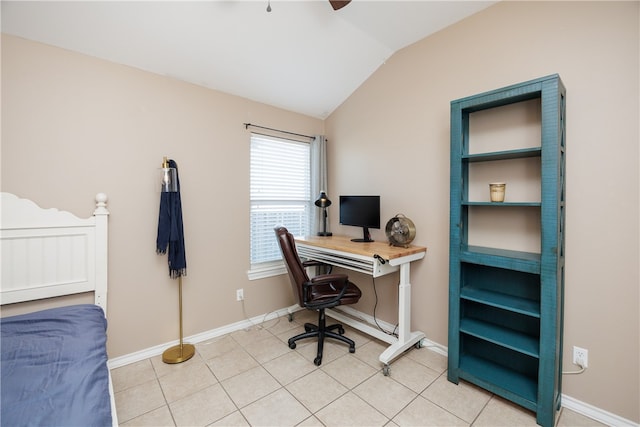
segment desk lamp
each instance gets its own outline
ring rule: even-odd
[[[318,236],[332,236],[332,233],[327,231],[327,209],[332,203],[328,198],[325,192],[321,191],[319,198],[315,201],[315,205],[321,208],[322,212],[322,230],[317,233]]]

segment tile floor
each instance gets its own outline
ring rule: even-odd
[[[293,323],[284,317],[196,345],[196,355],[189,361],[175,365],[164,364],[158,356],[112,370],[118,418],[121,426],[434,426],[536,426],[534,414],[463,381],[457,386],[446,380],[446,357],[426,348],[413,349],[391,363],[391,376],[383,376],[378,356],[387,345],[347,327],[345,334],[356,341],[356,354],[349,354],[347,346],[329,341],[325,343],[323,362],[319,368],[313,365],[317,342],[310,339],[299,342],[295,350],[288,349],[287,338],[303,331],[303,323],[316,321],[314,312],[297,312]],[[597,426],[602,424],[563,408],[558,421],[558,426]]]

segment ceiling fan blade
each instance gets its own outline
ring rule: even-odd
[[[336,0],[329,0],[330,3],[334,10],[338,10],[342,8],[351,2],[351,0],[342,1]]]

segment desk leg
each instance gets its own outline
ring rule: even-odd
[[[411,332],[410,328],[411,310],[411,297],[410,270],[410,262],[400,264],[399,304],[398,311],[399,320],[398,331],[398,341],[394,343],[389,347],[380,355],[379,360],[386,366],[382,369],[387,375],[389,370],[388,366],[390,362],[412,346],[417,345],[426,335],[421,332]]]

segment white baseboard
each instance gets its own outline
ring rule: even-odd
[[[194,344],[206,341],[210,339],[222,336],[232,332],[252,327],[265,321],[287,315],[293,310],[290,308],[285,308],[273,312],[247,319],[228,325],[183,338],[183,342]],[[166,349],[180,343],[178,339],[173,341],[114,358],[108,360],[108,365],[109,369],[113,369],[133,363],[162,354]]]
[[[396,326],[387,322],[377,319],[372,316],[368,315],[348,306],[340,306],[333,309],[354,318],[358,319],[374,327],[379,327],[388,332],[394,331]],[[421,347],[426,347],[446,357],[447,355],[447,347],[432,341],[424,337],[421,344]]]
[[[566,395],[562,393],[562,406],[575,412],[595,420],[608,426],[625,427],[639,427],[639,424],[599,408]]]
[[[183,342],[198,343],[236,331],[252,327],[265,321],[288,315],[301,308],[294,306],[244,320],[228,325],[184,338]],[[639,424],[566,395],[562,393],[562,406],[573,411],[609,426],[624,427],[640,427]],[[164,350],[179,343],[179,339],[108,360],[110,370],[162,354]],[[394,330],[395,325],[378,319],[347,306],[337,308],[345,314],[365,322],[375,327],[379,326],[389,332]],[[422,346],[430,349],[446,357],[448,353],[447,347],[426,338],[422,340]]]

